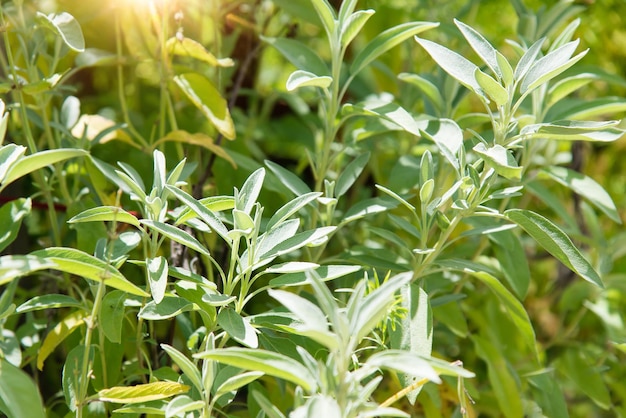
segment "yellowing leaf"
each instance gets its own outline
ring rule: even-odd
[[[76,329],[83,324],[86,317],[89,313],[79,310],[72,313],[67,316],[53,328],[44,340],[37,356],[37,368],[42,371],[43,367],[44,360],[54,351],[54,349],[62,342]]]
[[[146,402],[168,398],[177,395],[188,392],[190,388],[189,386],[174,382],[161,381],[126,387],[120,386],[102,390],[98,393],[97,397],[100,401],[125,404]]]
[[[154,143],[151,147],[156,148],[164,142],[177,142],[192,145],[199,146],[207,149],[223,159],[229,162],[233,168],[236,168],[236,164],[230,155],[209,136],[202,133],[193,133],[193,134],[183,130],[177,130],[168,133],[165,137],[161,138]]]
[[[212,53],[205,49],[203,45],[189,38],[178,39],[177,37],[172,37],[166,41],[166,48],[169,53],[173,55],[192,57],[213,66],[230,67],[234,65],[234,63],[231,58],[220,59],[216,58]]]

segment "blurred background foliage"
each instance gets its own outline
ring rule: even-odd
[[[179,126],[191,132],[207,133],[232,155],[216,159],[202,194],[228,193],[268,158],[311,180],[302,147],[312,148],[317,120],[315,96],[286,94],[285,81],[293,69],[276,50],[265,45],[260,37],[289,36],[301,39],[323,57],[329,56],[314,15],[304,1],[288,0],[180,0],[170,2],[170,37],[180,29],[183,35],[199,42],[219,58],[230,57],[236,62],[231,68],[194,68],[206,72],[231,104],[237,139],[217,141],[216,131],[180,96],[174,98]],[[531,255],[531,286],[525,302],[547,364],[560,384],[571,417],[626,416],[626,232],[607,218],[591,216],[588,209],[563,188],[555,184],[550,190],[574,214],[583,217],[590,237],[579,236],[604,275],[606,289],[600,290],[570,276],[552,259]],[[92,58],[110,57],[112,65],[82,66],[66,81],[53,101],[58,108],[66,95],[80,97],[82,114],[101,114],[117,122],[122,122],[116,72],[116,49],[123,49],[125,96],[130,118],[141,136],[154,143],[159,111],[158,48],[147,0],[78,1],[74,0],[25,0],[31,12],[69,11],[80,23]],[[434,350],[441,357],[463,360],[465,367],[481,376],[468,383],[468,392],[474,399],[473,416],[507,416],[496,399],[497,368],[514,368],[520,376],[529,371],[525,352],[517,345],[515,331],[507,321],[483,324],[498,317],[499,304],[480,295],[488,291],[477,287],[474,295],[459,303],[460,310],[434,306],[435,329]],[[513,0],[363,0],[358,6],[377,10],[352,48],[356,49],[388,27],[413,20],[442,22],[440,27],[427,36],[468,57],[474,56],[452,23],[454,17],[475,28],[510,58],[514,53],[505,42],[527,29],[516,14]],[[581,21],[575,36],[581,39],[581,49],[591,48],[576,69],[596,67],[608,75],[577,93],[583,101],[606,96],[626,97],[626,3],[622,0],[576,0]],[[350,90],[348,100],[356,101],[372,94],[391,93],[402,106],[416,113],[429,112],[420,99],[419,92],[397,79],[399,72],[437,73],[435,65],[412,40],[393,49],[360,75]],[[402,181],[393,177],[393,167],[402,155],[421,155],[420,144],[401,134],[360,138],[356,131],[343,133],[344,142],[358,151],[372,150],[372,161],[358,182],[371,187],[354,187],[345,207],[374,195],[373,183],[391,186]],[[598,181],[612,196],[618,208],[626,208],[626,138],[609,145],[583,145],[559,144],[567,163]],[[453,382],[439,387],[429,386],[420,395],[421,406],[414,416],[441,417],[452,416],[456,403]],[[151,153],[118,141],[94,146],[92,154],[111,163],[122,158],[143,173],[151,172]],[[207,150],[166,146],[168,150],[200,166],[195,175],[200,176],[212,157]],[[335,240],[328,257],[344,257],[342,245],[372,238],[363,222],[351,236]],[[522,389],[540,403],[542,397],[557,396],[546,392],[540,377],[524,376],[530,385]],[[281,189],[271,183],[263,198],[269,214],[281,204],[271,198]],[[531,10],[544,10],[557,1],[525,0],[524,4]],[[88,240],[87,231],[67,231],[66,246],[74,239]],[[487,365],[481,353],[495,350],[504,357]],[[46,220],[30,217],[31,234],[35,236]],[[471,99],[463,101],[459,114],[471,113],[477,105]],[[488,343],[472,345],[468,333],[480,332]],[[174,66],[199,66],[197,62],[176,59]],[[537,416],[530,401],[524,405],[527,417]],[[530,203],[537,211],[550,212],[538,200]],[[68,68],[76,55],[66,56]],[[180,10],[183,18],[174,20],[174,13]],[[83,206],[71,210],[69,216],[82,210]],[[624,118],[624,111],[610,118]],[[240,168],[232,175],[231,164]],[[278,402],[276,394],[268,396]]]

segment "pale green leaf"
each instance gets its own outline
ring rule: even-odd
[[[292,91],[299,88],[304,87],[319,87],[323,89],[327,89],[333,81],[331,77],[327,76],[318,76],[310,72],[301,70],[297,70],[291,73],[286,83],[287,91]]]
[[[2,183],[3,187],[21,177],[39,169],[74,157],[84,156],[88,154],[87,151],[79,149],[55,149],[42,151],[21,158],[12,164],[6,173]]]
[[[83,310],[77,310],[64,317],[46,336],[37,354],[37,368],[42,371],[44,362],[53,351],[60,344],[75,330],[83,324],[88,315],[88,313]]]
[[[195,238],[190,234],[183,230],[174,226],[161,222],[143,219],[139,221],[140,223],[170,239],[186,246],[204,255],[209,256],[209,251]]]
[[[580,60],[586,54],[588,49],[573,57],[572,56],[580,41],[576,40],[566,44],[536,61],[529,70],[520,85],[520,92],[525,93],[531,91],[552,79],[560,74]]]
[[[425,378],[436,383],[442,383],[438,374],[429,363],[426,359],[416,353],[400,350],[387,349],[376,353],[369,357],[365,365],[367,366],[388,369],[407,374],[419,379]]]
[[[497,57],[497,51],[482,35],[472,28],[456,19],[453,20],[455,24],[461,32],[472,48],[497,77],[499,79],[503,78],[503,72],[500,67]]]
[[[5,178],[6,174],[10,171],[11,167],[21,158],[26,151],[27,148],[23,146],[11,143],[0,147],[0,185],[5,185]],[[4,139],[3,135],[0,140]]]
[[[358,34],[369,19],[376,11],[369,9],[367,10],[360,10],[353,13],[346,19],[340,22],[341,26],[341,42],[342,48],[346,48]]]
[[[311,189],[297,176],[280,165],[268,160],[265,160],[265,164],[276,176],[295,196],[299,196],[311,193]]]
[[[311,0],[312,3],[329,37],[334,33],[336,24],[337,24],[335,12],[332,6],[328,2],[327,0]]]
[[[318,54],[305,44],[294,39],[280,38],[271,38],[261,37],[262,40],[276,48],[282,55],[298,69],[312,73],[318,76],[330,76],[330,71],[326,63],[322,60]]]
[[[78,22],[71,14],[64,12],[57,14],[51,13],[53,14],[46,15],[40,12],[37,12],[37,21],[45,27],[47,27],[61,37],[66,45],[74,51],[81,52],[85,50],[85,40],[80,26]]]
[[[242,211],[247,214],[251,213],[252,209],[256,202],[261,191],[265,177],[265,168],[260,168],[251,173],[250,175],[243,184],[241,189],[235,202],[235,208]]]
[[[444,100],[439,88],[430,81],[416,74],[406,73],[400,73],[398,76],[399,79],[403,81],[411,84],[417,87],[432,103],[438,111],[442,111],[445,107]]]
[[[167,406],[165,410],[165,414],[166,418],[174,417],[189,416],[184,413],[189,412],[200,410],[202,409],[207,405],[201,400],[194,400],[189,397],[185,395],[180,395],[170,401]]]
[[[625,131],[615,127],[620,121],[582,121],[562,120],[550,123],[534,124],[525,126],[520,132],[526,139],[539,138],[577,141],[578,140],[596,142],[612,142],[622,137]]]
[[[258,339],[255,328],[250,325],[249,321],[246,320],[233,309],[225,307],[221,309],[217,317],[217,322],[228,335],[236,341],[249,348],[258,348]]]
[[[279,353],[258,349],[252,349],[232,347],[230,348],[215,350],[210,350],[196,354],[195,357],[215,360],[221,363],[237,367],[248,370],[259,371],[269,375],[289,381],[301,386],[306,391],[310,393],[315,391],[317,387],[316,378],[310,374],[307,368],[295,360]]]
[[[101,206],[89,209],[88,209],[71,218],[68,223],[92,222],[99,221],[117,222],[126,223],[138,227],[140,226],[139,220],[132,214],[119,207],[111,206]]]
[[[472,149],[478,154],[492,167],[493,167],[498,174],[508,179],[515,180],[521,180],[522,167],[518,166],[517,162],[510,151],[500,145],[497,144],[489,148],[486,147],[484,143],[480,142]]]
[[[176,382],[160,381],[151,383],[125,387],[119,386],[101,390],[97,393],[97,397],[100,401],[125,404],[139,403],[168,398],[177,395],[188,392],[190,387]]]
[[[509,102],[509,95],[507,90],[499,83],[490,76],[486,74],[477,68],[475,72],[475,77],[478,84],[489,99],[493,100],[497,106],[502,106]]]
[[[203,388],[202,383],[202,377],[198,368],[193,362],[182,353],[175,348],[167,344],[160,344],[161,348],[167,353],[175,364],[180,368],[183,373],[191,382],[198,391],[202,392]]]
[[[184,37],[182,39],[178,39],[178,37],[172,37],[166,41],[166,48],[169,54],[174,55],[191,57],[204,62],[212,66],[229,67],[234,65],[233,59],[218,59],[211,53],[200,43],[190,38]]]
[[[30,213],[32,204],[30,198],[19,198],[0,207],[0,220],[2,221],[0,225],[0,253],[17,238],[22,222]]]
[[[181,297],[169,297],[167,296],[157,305],[153,299],[149,302],[139,311],[138,316],[141,318],[148,320],[164,320],[176,317],[179,314],[193,310],[193,304]]]
[[[163,257],[160,256],[152,259],[146,259],[146,268],[148,283],[149,283],[153,300],[158,304],[163,300],[167,286],[168,266],[167,260]]]
[[[77,249],[57,247],[52,247],[33,252],[32,255],[43,258],[54,263],[50,268],[56,270],[76,275],[77,276],[96,281],[104,281],[106,285],[138,296],[149,296],[147,293],[126,279],[116,268],[97,258]]]
[[[565,78],[552,85],[548,91],[546,102],[547,102],[548,107],[562,99],[571,93],[599,78],[596,74],[590,73],[584,73]]]
[[[528,49],[520,59],[515,69],[514,74],[514,78],[516,82],[520,82],[528,72],[535,62],[537,57],[541,51],[541,47],[545,41],[545,38],[541,38],[532,45]]]
[[[363,48],[355,57],[350,67],[350,72],[353,76],[358,73],[370,63],[376,59],[381,55],[410,37],[432,28],[436,27],[440,24],[429,22],[410,22],[395,26],[380,33]]]
[[[240,388],[245,386],[259,378],[265,374],[260,371],[251,371],[249,372],[244,372],[236,375],[228,379],[221,384],[216,390],[214,396],[217,398],[227,393],[238,390]]]
[[[276,227],[291,216],[298,212],[302,208],[310,203],[322,195],[322,193],[316,192],[308,192],[296,197],[284,205],[273,214],[266,226],[268,231]]]
[[[340,277],[359,271],[362,266],[336,265],[332,265],[328,266],[320,266],[315,270],[320,279],[323,281],[333,280]],[[270,280],[269,284],[271,287],[290,286],[300,286],[307,283],[307,277],[305,272],[300,272],[296,273],[291,273],[285,274],[277,278]]]
[[[18,313],[23,313],[33,311],[48,309],[67,308],[67,307],[80,308],[84,306],[80,302],[71,296],[60,294],[48,294],[46,295],[36,296],[18,306],[15,312]]]
[[[0,285],[6,284],[14,279],[31,273],[35,271],[52,268],[57,265],[51,260],[31,255],[6,255],[4,256],[0,256]]]

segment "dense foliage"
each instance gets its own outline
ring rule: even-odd
[[[620,157],[626,101],[617,45],[626,36],[619,2],[428,1],[224,0],[11,1],[1,2],[0,121],[0,411],[10,417],[164,416],[169,417],[368,417],[381,416],[468,417],[559,417],[626,416],[625,235],[621,230],[625,172]]]

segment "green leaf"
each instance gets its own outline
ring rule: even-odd
[[[415,39],[428,53],[439,66],[447,73],[463,85],[482,97],[483,95],[482,90],[474,75],[478,67],[467,59],[455,52],[443,46],[428,40],[415,37]]]
[[[322,195],[322,193],[316,192],[308,192],[296,197],[284,205],[273,214],[266,226],[267,232],[278,226],[284,221],[296,213],[302,208],[310,203]]]
[[[149,302],[139,311],[138,316],[141,318],[148,320],[164,320],[172,318],[184,312],[187,312],[193,310],[193,304],[181,297],[165,297],[158,305],[153,300]]]
[[[549,166],[542,169],[542,172],[546,174],[559,183],[567,187],[576,193],[585,198],[604,213],[611,219],[616,222],[621,224],[621,219],[618,211],[613,201],[610,196],[602,186],[589,177],[581,173],[564,167],[554,166]]]
[[[376,11],[369,9],[367,10],[360,10],[351,14],[347,19],[340,21],[341,27],[340,34],[342,48],[346,48],[358,34],[369,19]],[[345,2],[341,5],[345,4]]]
[[[61,37],[66,45],[71,49],[78,52],[81,52],[85,50],[85,42],[81,28],[78,22],[71,14],[64,12],[57,14],[51,13],[53,14],[46,15],[40,12],[37,12],[36,19],[41,25],[51,30]]]
[[[339,197],[345,194],[351,187],[362,172],[364,168],[367,164],[370,158],[370,153],[367,152],[360,155],[348,164],[343,170],[337,179],[335,190],[335,196]]]
[[[498,52],[482,35],[472,28],[456,19],[453,20],[455,24],[461,32],[472,48],[497,77],[499,79],[503,78],[503,73],[498,62],[497,57]]]
[[[127,296],[125,292],[118,290],[113,290],[105,295],[102,301],[100,312],[100,317],[99,326],[107,339],[113,343],[122,343],[122,336],[123,322],[125,314],[125,303]]]
[[[367,366],[383,368],[401,372],[416,378],[415,381],[424,378],[436,383],[441,383],[441,380],[436,372],[426,359],[415,353],[399,350],[388,349],[376,353],[369,357],[365,365]]]
[[[31,273],[35,271],[52,268],[53,268],[57,265],[51,260],[31,255],[7,255],[3,256],[0,256],[0,285],[6,284],[14,279]]]
[[[16,239],[23,220],[31,211],[31,199],[19,198],[0,207],[0,252],[1,252]]]
[[[289,381],[301,386],[306,391],[310,393],[315,391],[317,387],[316,378],[310,374],[307,368],[295,360],[279,353],[258,349],[252,349],[232,347],[230,348],[215,350],[210,350],[196,354],[194,357],[210,359],[229,365],[248,370],[253,370],[262,372],[269,375]]]
[[[403,81],[411,84],[415,86],[424,94],[428,97],[437,110],[441,112],[445,107],[444,100],[438,87],[433,84],[432,82],[416,74],[406,73],[400,73],[398,76],[399,79]]]
[[[126,404],[139,403],[169,398],[173,396],[188,392],[190,387],[176,382],[160,381],[155,382],[126,387],[120,386],[110,388],[99,391],[96,397],[99,401]]]
[[[203,75],[198,73],[186,73],[174,77],[175,82],[185,94],[190,101],[201,111],[224,137],[228,139],[235,139],[235,129],[228,107],[226,100],[221,96],[219,92],[213,85],[210,80]]]
[[[46,414],[41,396],[38,388],[29,375],[17,367],[8,362],[6,359],[0,359],[0,406],[2,410],[7,416],[12,417],[46,418]]]
[[[330,76],[317,76],[316,74],[306,71],[301,70],[297,70],[291,73],[286,83],[287,91],[292,91],[299,88],[304,87],[319,87],[323,89],[327,89],[331,84],[333,80]]]
[[[548,91],[546,100],[546,104],[550,106],[562,99],[571,93],[599,78],[596,74],[590,73],[584,73],[565,78],[555,83]]]
[[[106,285],[139,296],[149,296],[147,293],[129,281],[114,267],[99,259],[79,250],[71,248],[52,247],[30,253],[35,256],[44,258],[56,264],[50,268],[79,276],[88,279],[98,281],[104,281]]]
[[[448,160],[453,167],[459,168],[459,161],[457,156],[463,144],[463,132],[456,122],[450,119],[443,119],[437,119],[423,120],[418,122],[421,136],[435,143],[443,156]],[[427,179],[421,179],[424,181]]]
[[[335,231],[337,227],[333,226],[323,227],[299,233],[282,241],[265,253],[259,255],[259,259],[263,259],[280,256],[281,255],[287,254],[301,247],[309,245],[315,245],[322,240],[326,239],[327,236]]]
[[[4,185],[5,181],[6,174],[10,171],[11,168],[23,155],[26,152],[27,148],[23,146],[11,143],[0,147],[0,184]],[[3,135],[0,140],[4,139]]]
[[[565,233],[556,225],[547,219],[540,215],[531,211],[519,209],[511,209],[503,213],[506,217],[521,227],[547,251],[560,261],[567,267],[575,273],[579,275],[584,279],[602,288],[603,284],[601,279],[591,264],[587,261]]]
[[[569,417],[567,409],[567,404],[565,400],[563,391],[559,386],[555,378],[546,371],[540,374],[532,375],[528,379],[533,389],[534,398],[541,407],[545,415],[551,417],[556,417],[565,418]]]
[[[491,232],[488,236],[491,242],[495,244],[493,248],[495,255],[499,262],[505,278],[520,300],[525,298],[530,282],[530,273],[527,258],[519,255],[525,253],[518,236],[508,229],[503,231]]]
[[[202,377],[197,366],[188,358],[182,353],[175,348],[167,344],[160,344],[161,348],[167,353],[175,364],[180,368],[183,373],[191,382],[198,391],[203,392]]]
[[[497,348],[488,340],[473,334],[471,338],[474,343],[477,355],[486,362],[489,381],[494,392],[499,406],[500,412],[507,418],[520,418],[524,417],[522,402],[520,398],[521,391],[517,383],[515,378],[511,373],[511,367],[507,364],[506,360]]]
[[[230,67],[234,65],[233,60],[229,58],[223,59],[218,59],[211,53],[200,43],[190,38],[184,37],[180,39],[177,37],[172,37],[166,41],[166,49],[170,55],[174,55],[191,57],[206,63],[212,66],[226,67]]]
[[[201,400],[197,400],[195,401],[189,397],[185,395],[180,395],[170,401],[167,406],[165,410],[165,417],[176,417],[187,416],[184,412],[190,412],[199,410],[206,406],[205,402]]]
[[[568,349],[561,355],[557,361],[558,370],[574,383],[579,389],[593,400],[593,402],[603,409],[608,410],[612,407],[611,396],[602,375],[596,370],[592,359],[586,359],[580,349]]]
[[[249,348],[258,348],[258,338],[255,330],[248,321],[247,321],[233,309],[226,307],[221,309],[217,317],[217,322],[228,335],[236,341]]]
[[[148,282],[150,286],[152,297],[155,303],[159,303],[163,300],[167,286],[168,268],[167,260],[163,257],[160,256],[152,259],[146,259],[146,269]]]
[[[249,215],[251,212],[253,207],[257,201],[259,195],[262,188],[265,175],[265,168],[260,168],[256,170],[247,178],[238,194],[235,204],[236,209],[240,210]]]
[[[330,76],[330,71],[326,63],[321,59],[319,55],[305,44],[294,39],[280,38],[273,38],[261,37],[262,40],[276,48],[282,55],[298,69],[312,73],[318,76]]]
[[[42,371],[43,367],[43,364],[46,359],[54,350],[61,343],[75,330],[83,324],[88,314],[88,313],[82,310],[77,310],[64,317],[46,336],[37,354],[37,368]]]
[[[82,367],[85,351],[85,347],[78,345],[69,352],[66,357],[62,372],[62,386],[66,404],[71,411],[75,412],[77,408],[77,403],[81,384],[82,384],[87,377],[82,374]],[[95,352],[94,346],[90,346],[88,352],[88,359],[90,364],[93,364],[93,360]]]
[[[355,75],[358,73],[370,63],[376,59],[381,55],[410,37],[432,28],[436,27],[440,24],[429,22],[410,22],[395,26],[380,33],[361,50],[354,59],[350,67],[350,74]]]
[[[21,158],[11,165],[5,174],[2,184],[2,188],[23,176],[44,167],[75,157],[84,156],[88,154],[85,150],[77,149],[56,149],[41,151]]]
[[[397,202],[388,198],[371,198],[369,199],[361,200],[345,212],[342,224],[344,224],[365,217],[365,216],[383,212],[396,208],[399,204]]]
[[[528,71],[521,83],[520,88],[520,93],[525,93],[531,91],[552,79],[560,74],[580,60],[586,54],[588,49],[571,58],[579,43],[579,39],[568,43],[553,51],[535,62]]]
[[[521,181],[522,167],[518,166],[517,162],[510,151],[500,145],[497,144],[489,148],[486,147],[484,143],[480,142],[472,149],[478,154],[500,175],[508,179]]]
[[[362,266],[336,265],[332,265],[328,266],[320,266],[315,270],[320,279],[323,281],[333,280],[340,277],[359,271]],[[307,279],[306,272],[299,272],[297,273],[291,273],[285,274],[277,278],[270,280],[269,285],[273,287],[301,286],[307,283]]]
[[[170,239],[186,246],[204,255],[209,256],[209,251],[195,238],[190,234],[183,230],[174,226],[161,222],[143,219],[139,221],[140,223]]]
[[[541,51],[542,46],[545,41],[545,38],[541,38],[532,45],[528,49],[520,59],[515,69],[514,76],[515,81],[517,82],[523,79],[535,62],[537,57]]]
[[[507,90],[499,83],[490,76],[486,74],[477,68],[474,75],[478,84],[487,96],[487,97],[495,102],[497,106],[502,106],[509,102],[509,95]]]
[[[433,330],[433,321],[432,312],[429,301],[428,295],[419,284],[414,283],[405,286],[401,288],[401,298],[400,307],[404,309],[407,313],[396,321],[400,323],[390,330],[391,346],[392,349],[404,350],[418,355],[425,358],[430,357],[432,352]],[[415,382],[414,376],[410,376],[402,371],[399,377],[403,387],[407,387]],[[417,397],[420,392],[422,387],[421,386],[407,394],[407,398],[411,404],[414,404]]]
[[[520,133],[526,139],[537,138],[567,140],[573,141],[577,140],[597,142],[612,142],[622,137],[625,131],[614,127],[620,122],[618,121],[604,121],[600,122],[592,121],[582,121],[563,120],[550,123],[528,125],[523,128]]]
[[[100,206],[94,208],[88,209],[71,218],[68,222],[69,223],[94,222],[99,221],[118,222],[130,224],[136,227],[141,227],[138,218],[120,207],[112,206]]]
[[[61,294],[48,294],[46,295],[36,296],[23,303],[16,309],[16,313],[23,313],[33,311],[48,309],[54,309],[64,307],[82,308],[83,306],[79,301],[72,297]]]
[[[228,229],[223,223],[212,211],[212,210],[197,200],[187,193],[173,186],[167,185],[166,189],[171,193],[179,200],[183,203],[221,237],[228,243],[230,244],[231,240],[228,235]],[[177,225],[190,218],[183,213],[177,221]],[[229,199],[228,202],[227,208],[234,207],[234,200]],[[229,205],[232,201],[233,205]]]
[[[336,23],[336,16],[334,10],[327,0],[311,0],[312,3],[324,27],[329,38],[331,37],[335,30]]]
[[[274,174],[295,196],[299,196],[311,193],[311,189],[297,176],[291,172],[279,165],[269,160],[265,160],[265,164]]]
[[[626,100],[619,97],[602,97],[594,99],[569,99],[566,101],[562,101],[552,106],[546,115],[545,120],[576,119],[576,120],[593,118],[599,116],[612,114],[626,110]]]
[[[539,355],[537,348],[535,333],[527,313],[522,303],[511,294],[502,283],[489,273],[482,271],[476,271],[469,269],[465,269],[465,271],[478,279],[488,287],[498,298],[519,334],[520,333],[524,343],[528,346],[535,357],[538,361]]]
[[[214,396],[218,398],[223,395],[230,392],[236,391],[240,388],[243,387],[256,380],[260,377],[264,375],[264,373],[259,371],[251,371],[238,374],[228,379],[221,384],[216,390]]]

